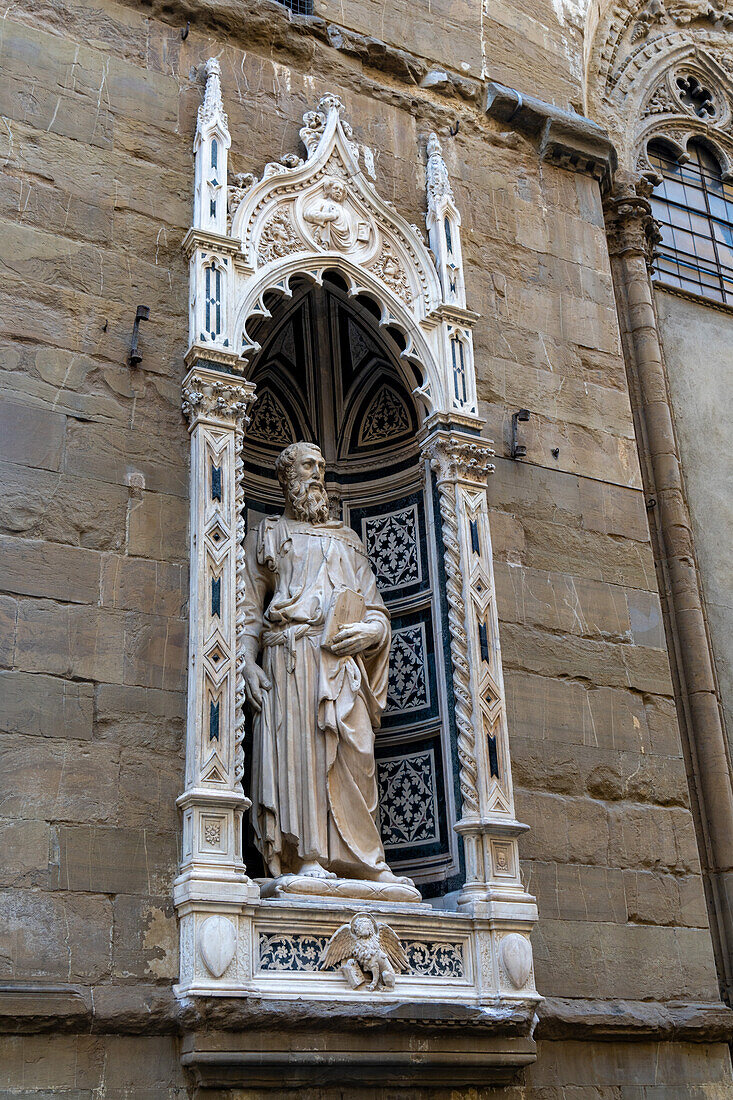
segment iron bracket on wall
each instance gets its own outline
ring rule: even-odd
[[[140,322],[149,320],[150,314],[150,310],[148,306],[138,305],[133,328],[130,350],[129,362],[130,366],[135,367],[139,365],[142,360],[142,354],[139,350],[138,346],[139,334],[139,326]]]
[[[530,418],[530,412],[526,409],[520,409],[512,415],[512,429],[510,453],[510,457],[515,460],[526,457],[526,446],[518,442],[518,422],[527,422]]]

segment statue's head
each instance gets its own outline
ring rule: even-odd
[[[339,178],[332,176],[325,176],[323,182],[323,189],[325,196],[338,203],[342,202],[345,197],[346,191],[345,183]]]
[[[291,444],[280,453],[275,463],[275,470],[288,507],[294,518],[313,523],[325,523],[329,518],[329,500],[325,486],[325,461],[319,447],[314,444],[301,441]]]

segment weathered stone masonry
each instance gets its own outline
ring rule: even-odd
[[[188,436],[179,403],[187,329],[187,272],[181,244],[190,221],[191,144],[205,58],[220,54],[232,127],[243,143],[231,153],[235,171],[261,169],[264,148],[295,148],[302,110],[333,86],[369,134],[380,133],[379,186],[416,223],[426,204],[417,165],[430,129],[439,132],[462,212],[467,287],[481,317],[474,331],[480,407],[497,452],[489,499],[518,817],[533,826],[520,846],[526,883],[542,914],[534,940],[537,987],[541,992],[538,1059],[522,1086],[493,1091],[492,1096],[636,1098],[640,1082],[659,1096],[722,1095],[729,1086],[729,1014],[720,1007],[619,336],[598,185],[610,155],[600,134],[561,135],[576,173],[542,153],[546,122],[484,112],[486,91],[477,68],[465,75],[456,49],[443,84],[418,85],[440,60],[376,41],[335,21],[291,19],[280,7],[262,0],[250,6],[194,5],[171,14],[134,4],[49,8],[20,3],[2,20],[0,157],[2,238],[2,451],[0,659],[3,700],[0,776],[0,1017],[3,1027],[0,1087],[10,1095],[185,1096],[189,1085],[180,1064],[179,1035],[201,1023],[213,1033],[254,1024],[248,1010],[228,1005],[180,1005],[171,994],[179,963],[170,888],[178,867],[186,666]],[[486,15],[487,72],[499,83],[566,104],[573,81],[535,47],[513,72],[503,33]],[[507,459],[508,422],[518,407],[531,408],[525,463]],[[144,302],[152,311],[141,335],[143,363],[131,371],[126,361],[135,308]],[[400,28],[391,25],[382,37],[400,41]]]

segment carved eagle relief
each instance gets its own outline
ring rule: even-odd
[[[370,914],[357,914],[350,922],[337,929],[324,949],[321,958],[321,967],[341,965],[342,974],[351,988],[358,988],[371,976],[367,989],[372,990],[379,988],[390,990],[394,988],[397,973],[408,969],[408,959],[396,934],[388,925],[377,921]]]

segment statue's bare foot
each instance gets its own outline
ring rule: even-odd
[[[297,873],[300,876],[318,879],[334,879],[337,877],[334,873],[327,870],[315,860],[314,862],[307,862],[303,863]]]
[[[396,876],[389,868],[385,868],[377,877],[376,881],[384,883],[405,885],[414,887],[414,883],[409,877],[401,876]]]

